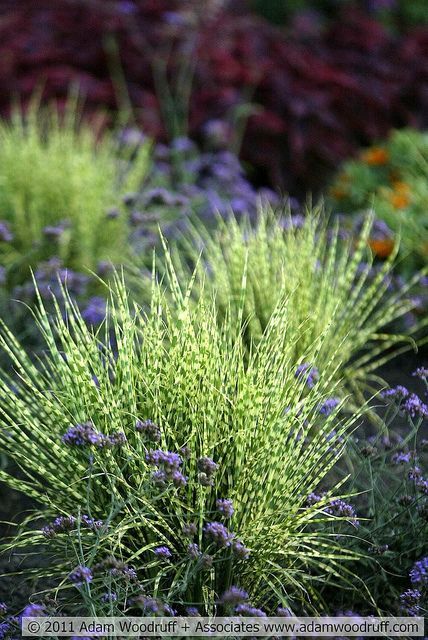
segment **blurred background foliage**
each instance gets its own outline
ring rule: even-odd
[[[427,126],[428,100],[428,51],[427,6],[425,1],[374,0],[357,2],[317,0],[308,2],[188,0],[59,0],[55,1],[3,0],[0,9],[0,110],[7,115],[12,97],[19,94],[25,101],[41,86],[44,98],[65,101],[71,82],[77,82],[86,98],[88,112],[103,108],[110,123],[132,118],[149,135],[163,142],[185,134],[201,145],[207,128],[226,138],[228,149],[239,153],[252,182],[258,185],[268,185],[296,195],[320,192],[339,163],[356,154],[359,148],[386,136],[393,127],[413,126],[422,129]]]

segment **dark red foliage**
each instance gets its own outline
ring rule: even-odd
[[[425,128],[428,124],[428,28],[420,28],[403,35],[393,35],[371,17],[351,10],[341,15],[324,32],[318,25],[285,31],[274,27],[255,15],[223,10],[204,13],[197,41],[197,58],[190,114],[190,132],[197,138],[208,119],[228,117],[242,102],[254,102],[259,108],[249,117],[242,152],[243,158],[253,166],[255,178],[295,192],[317,188],[330,170],[359,147],[387,134],[391,127],[409,124]],[[153,80],[152,63],[170,55],[170,77],[176,77],[177,68],[195,31],[186,8],[191,0],[36,0],[2,0],[0,7],[0,108],[6,113],[12,96],[22,95],[25,100],[43,83],[45,98],[66,97],[70,82],[78,80],[91,109],[100,106],[113,110],[118,106],[111,73],[115,66],[111,35],[118,44],[120,57],[131,100],[139,119],[149,133],[161,139],[165,134]]]

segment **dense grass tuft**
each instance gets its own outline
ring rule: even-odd
[[[376,369],[396,353],[414,346],[411,335],[417,333],[417,327],[403,335],[395,333],[400,321],[416,304],[409,293],[418,277],[396,290],[393,286],[394,254],[383,263],[374,264],[368,245],[372,219],[369,215],[358,237],[342,238],[338,226],[328,226],[319,211],[309,211],[306,217],[293,218],[287,214],[279,217],[269,210],[260,211],[256,227],[245,219],[238,221],[232,216],[226,221],[219,219],[218,228],[214,233],[198,222],[179,242],[172,246],[172,261],[180,279],[186,281],[195,269],[195,293],[215,298],[219,318],[223,318],[229,311],[239,326],[244,327],[244,334],[249,343],[260,341],[279,302],[287,298],[282,329],[294,361],[298,362],[309,347],[321,335],[313,361],[324,374],[335,376],[361,403],[361,393],[372,388],[374,381],[381,382],[376,376]],[[137,279],[137,289],[143,297],[148,285]]]
[[[0,480],[31,497],[42,507],[31,519],[42,518],[45,525],[56,517],[85,515],[105,522],[99,529],[75,525],[75,532],[47,537],[31,528],[15,541],[15,547],[44,544],[55,556],[50,571],[62,585],[74,588],[66,578],[77,562],[95,573],[90,586],[91,607],[106,587],[105,580],[95,575],[96,564],[110,554],[134,567],[146,593],[179,608],[194,603],[211,612],[221,593],[235,583],[249,592],[252,603],[273,611],[279,604],[288,605],[304,595],[312,610],[318,610],[316,581],[347,579],[346,560],[353,556],[334,535],[308,530],[317,522],[334,518],[325,506],[339,489],[334,485],[320,503],[308,507],[307,496],[321,484],[342,453],[344,436],[361,416],[361,410],[349,418],[342,412],[343,402],[329,412],[322,412],[325,401],[337,394],[332,374],[322,374],[314,385],[308,384],[306,374],[296,375],[295,346],[289,335],[301,339],[303,361],[311,362],[328,336],[328,328],[321,329],[314,343],[307,338],[305,322],[298,329],[292,311],[293,298],[279,301],[256,344],[248,346],[241,331],[235,331],[233,313],[226,313],[220,322],[214,303],[205,297],[191,303],[191,285],[182,295],[172,272],[168,285],[173,302],[165,303],[164,288],[153,280],[151,310],[146,314],[131,302],[120,278],[111,290],[110,314],[96,334],[88,328],[70,299],[66,300],[66,318],[59,309],[52,319],[41,306],[37,319],[46,345],[46,356],[36,365],[5,326],[1,331],[0,346],[9,357],[16,376],[1,372],[0,427],[3,433],[1,449],[20,468],[20,476],[1,471]],[[221,519],[217,504],[218,499],[232,499],[235,511],[226,525],[249,551],[249,558],[235,557],[230,548],[217,548],[207,532],[207,522]],[[153,482],[156,466],[146,453],[157,448],[180,454],[184,481],[160,462],[157,470],[167,470],[165,484]],[[183,526],[192,522],[197,526],[192,539],[202,552],[199,563],[189,556]],[[79,446],[75,426],[89,421],[90,426],[80,427],[96,444]],[[213,474],[200,459],[212,458],[219,467]],[[173,559],[159,557],[156,548],[167,546]],[[203,571],[202,558],[211,555],[214,564]],[[332,373],[336,366],[326,358],[324,368]]]
[[[76,101],[70,100],[61,116],[55,107],[43,108],[34,99],[27,112],[14,107],[10,120],[0,121],[0,221],[7,226],[0,240],[1,263],[6,267],[8,280],[12,286],[28,278],[29,267],[53,256],[58,256],[66,266],[79,270],[96,267],[98,261],[107,259],[115,261],[122,260],[127,248],[127,221],[125,211],[121,209],[121,196],[138,188],[146,172],[148,161],[148,146],[140,148],[131,160],[130,154],[120,156],[117,142],[111,133],[97,134],[95,125],[82,122]],[[107,216],[108,209],[118,207],[116,218]]]

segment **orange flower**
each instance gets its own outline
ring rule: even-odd
[[[374,166],[378,166],[385,165],[389,160],[389,156],[388,152],[384,149],[380,147],[373,147],[364,152],[360,155],[361,160],[367,164]]]
[[[407,207],[410,203],[410,198],[408,195],[397,193],[392,193],[389,198],[392,205],[395,209],[403,209]]]
[[[347,190],[343,187],[339,185],[334,187],[330,188],[330,193],[335,199],[340,200],[344,199],[348,194]]]
[[[369,239],[368,244],[376,256],[380,258],[387,258],[392,252],[394,248],[394,244],[393,240],[389,239],[378,240],[376,239]]]
[[[406,183],[402,181],[396,180],[392,182],[394,190],[394,191],[403,195],[409,193],[410,191],[410,186]]]

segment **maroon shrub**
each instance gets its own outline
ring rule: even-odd
[[[71,82],[78,82],[90,111],[102,106],[113,113],[126,98],[122,75],[136,116],[147,132],[162,140],[168,134],[164,123],[171,113],[171,104],[165,109],[165,87],[153,81],[153,69],[166,60],[170,83],[177,78],[183,60],[195,61],[189,116],[189,131],[198,140],[207,122],[216,119],[233,118],[244,104],[250,104],[241,156],[251,165],[255,181],[267,182],[295,193],[319,189],[328,173],[360,147],[386,135],[390,128],[408,125],[427,127],[428,101],[428,29],[419,28],[402,35],[392,35],[382,25],[363,13],[350,10],[343,13],[324,30],[316,23],[301,22],[286,31],[275,27],[253,14],[217,8],[207,1],[196,25],[190,0],[85,0],[3,0],[0,7],[0,109],[6,114],[13,96],[22,96],[24,101],[39,87],[45,98],[65,99]]]

